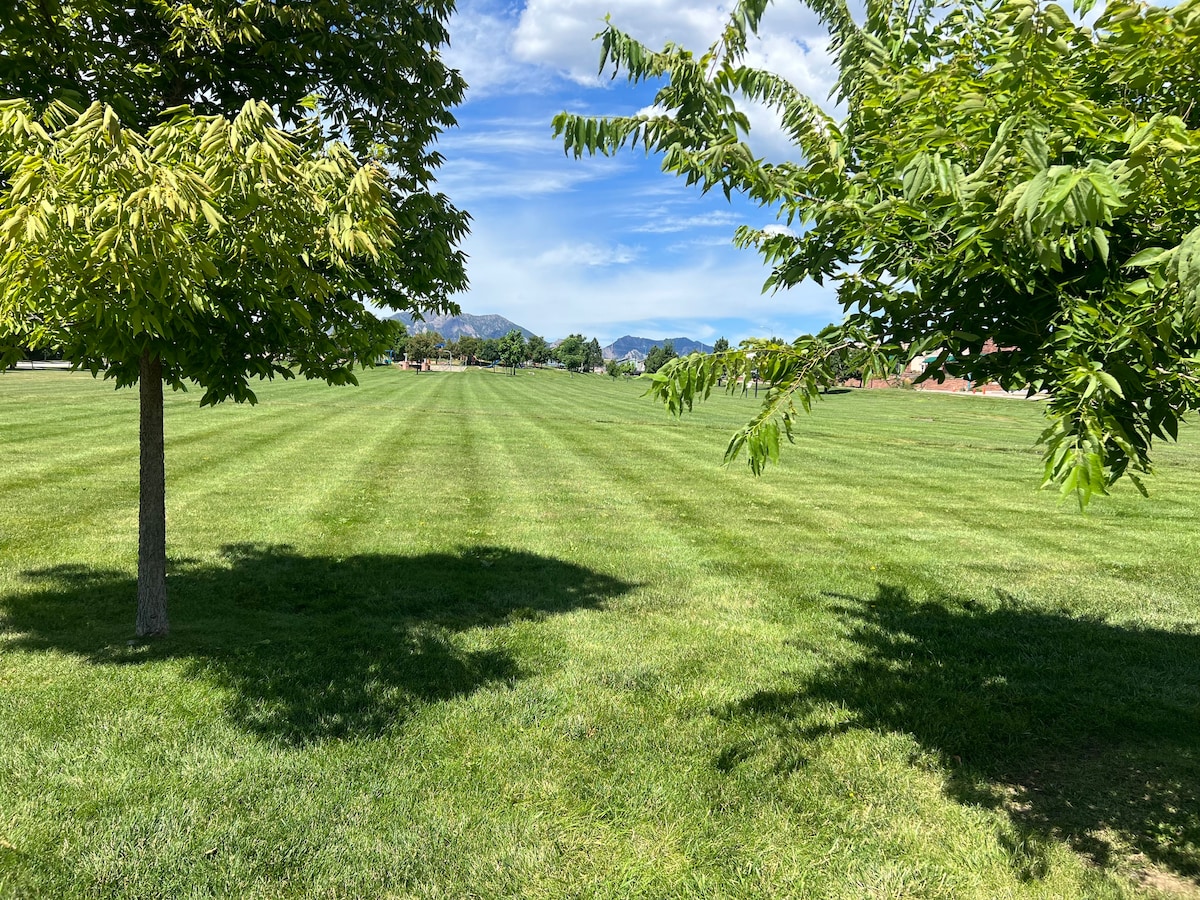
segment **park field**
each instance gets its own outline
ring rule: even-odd
[[[133,643],[137,472],[137,394],[70,372],[9,372],[0,382],[0,898],[1045,898],[1200,897],[1200,439],[1160,448],[1149,500],[1124,485],[1083,513],[1038,487],[1040,414],[1035,403],[897,390],[830,394],[764,478],[719,463],[730,432],[756,409],[753,399],[720,396],[681,421],[641,397],[641,383],[544,371],[431,373],[368,370],[356,389],[292,382],[263,385],[258,406],[198,407],[198,393],[166,397],[170,638]]]

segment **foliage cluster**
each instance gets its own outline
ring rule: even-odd
[[[505,365],[515,372],[516,368],[523,364],[529,356],[527,344],[522,333],[516,329],[512,329],[501,338],[499,342],[500,359]]]
[[[570,371],[593,371],[604,364],[602,351],[597,338],[586,339],[582,334],[571,334],[560,342],[553,350],[553,357]]]
[[[0,101],[0,164],[11,181],[0,199],[0,329],[11,356],[23,345],[58,348],[75,364],[128,386],[140,379],[140,358],[148,353],[160,360],[163,380],[177,389],[194,382],[205,388],[201,403],[255,400],[248,379],[299,374],[339,383],[353,380],[352,363],[374,359],[396,325],[372,315],[355,296],[372,290],[371,267],[358,262],[380,259],[395,248],[396,220],[384,198],[388,182],[381,165],[361,165],[343,144],[321,145],[318,132],[280,130],[268,104],[249,101],[236,117],[196,116],[182,106],[144,136],[121,125],[112,109],[95,102],[81,115],[55,102],[40,122],[25,101]]]
[[[796,397],[806,407],[819,387],[833,380],[834,345],[863,350],[854,364],[880,370],[930,352],[941,358],[929,371],[998,382],[1007,389],[1048,392],[1044,479],[1084,503],[1123,476],[1150,472],[1152,441],[1176,436],[1180,419],[1200,405],[1200,186],[1192,175],[1200,161],[1200,81],[1193,76],[1200,31],[1200,2],[1189,0],[1167,7],[1111,0],[1088,27],[1053,3],[1019,0],[908,3],[891,0],[867,3],[865,19],[857,21],[845,0],[810,0],[809,5],[829,29],[840,72],[836,90],[846,114],[838,120],[782,77],[747,65],[745,54],[769,0],[740,0],[718,40],[701,56],[673,44],[656,53],[609,24],[602,34],[601,70],[609,64],[635,81],[666,79],[648,110],[633,116],[597,119],[563,113],[554,121],[569,153],[612,152],[631,144],[662,153],[663,168],[702,188],[741,192],[779,213],[790,229],[739,229],[737,242],[757,249],[771,268],[767,289],[787,288],[807,278],[834,282],[847,317],[844,327],[786,345],[761,341],[724,354],[728,364],[743,367],[749,354],[776,379],[760,414],[730,446],[749,449],[751,466],[760,470],[783,433],[791,438]],[[749,124],[739,100],[756,101],[776,111],[795,148],[795,159],[772,163],[757,157],[746,141]],[[712,361],[694,355],[660,372],[653,391],[672,408],[685,407],[712,388]]]
[[[527,340],[526,345],[528,360],[536,366],[546,363],[550,358],[551,352],[549,346],[543,337],[538,335],[533,335]]]
[[[649,374],[657,373],[668,362],[679,357],[671,340],[667,340],[661,345],[656,345],[652,347],[644,362],[645,372]]]
[[[446,343],[438,331],[420,331],[408,335],[402,343],[402,351],[410,362],[422,362],[427,359],[435,359],[442,351]]]

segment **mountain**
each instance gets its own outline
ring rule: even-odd
[[[532,332],[499,315],[473,315],[465,313],[456,316],[444,315],[428,316],[422,321],[414,321],[410,313],[398,313],[389,318],[402,322],[411,334],[432,331],[440,333],[446,340],[457,340],[462,337],[467,336],[485,339],[502,337],[513,329],[520,331],[527,339],[533,336]]]
[[[638,359],[643,359],[655,345],[662,346],[667,340],[655,340],[625,335],[606,347],[602,348],[602,352],[605,359],[621,359],[627,356],[632,350],[639,354]],[[711,346],[684,337],[670,338],[678,355],[684,356],[697,351],[706,353],[713,352]]]

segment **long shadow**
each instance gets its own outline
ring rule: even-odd
[[[514,654],[502,649],[465,649],[455,633],[544,617],[578,608],[597,608],[633,587],[627,582],[556,559],[491,547],[471,547],[454,554],[400,555],[304,556],[285,546],[230,545],[217,565],[176,563],[168,578],[173,631],[168,639],[137,645],[128,641],[136,583],[127,573],[64,566],[23,573],[31,589],[0,600],[0,628],[18,636],[9,646],[70,652],[101,664],[136,664],[155,659],[185,659],[190,676],[210,681],[228,697],[227,712],[235,723],[261,736],[291,744],[379,735],[399,726],[419,704],[467,694],[489,683],[517,680],[522,674]]]
[[[948,795],[961,802],[1005,810],[1023,838],[1011,848],[1015,865],[1048,840],[1065,841],[1098,864],[1118,860],[1162,870],[1200,886],[1200,634],[1125,627],[1029,608],[1004,595],[984,601],[947,598],[917,603],[900,587],[880,585],[875,599],[835,596],[860,652],[855,659],[832,664],[791,690],[758,693],[738,704],[731,714],[764,721],[786,739],[804,741],[824,732],[855,727],[909,734],[941,760]],[[848,720],[835,727],[826,723],[831,705],[847,711]]]

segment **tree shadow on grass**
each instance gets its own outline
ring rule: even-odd
[[[830,731],[856,727],[909,734],[942,762],[948,795],[961,802],[1005,810],[1023,839],[1010,848],[1015,862],[1048,840],[1065,841],[1096,864],[1121,863],[1163,872],[1180,887],[1200,889],[1200,634],[1131,628],[1029,608],[1004,595],[985,601],[953,598],[917,603],[901,587],[881,585],[874,600],[835,595],[861,653],[852,660],[832,664],[792,690],[759,693],[738,704],[732,714],[768,721],[784,737],[804,741]],[[822,724],[818,709],[843,708],[849,718],[839,726]]]
[[[304,556],[285,546],[230,545],[216,565],[177,562],[168,578],[173,631],[167,639],[132,646],[128,639],[137,582],[126,573],[65,566],[23,573],[32,589],[0,600],[0,628],[16,635],[9,647],[70,652],[98,663],[117,664],[166,659],[185,659],[191,676],[209,681],[229,696],[227,710],[232,721],[254,733],[290,744],[381,735],[398,726],[420,704],[468,694],[487,684],[515,680],[522,674],[514,654],[498,647],[470,648],[456,634],[475,628],[489,628],[583,608],[596,608],[631,589],[632,584],[561,560],[492,547],[472,547],[455,554]]]

